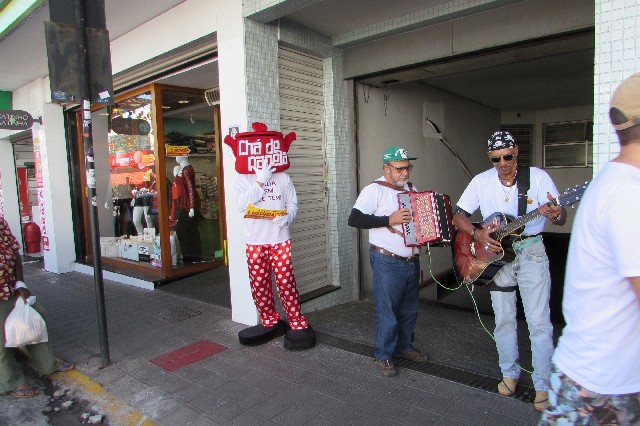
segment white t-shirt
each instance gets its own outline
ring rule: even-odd
[[[379,216],[388,216],[400,209],[397,195],[399,192],[408,191],[409,187],[406,183],[403,190],[395,190],[391,188],[374,183],[371,183],[362,190],[355,203],[354,208],[365,214]],[[399,224],[393,227],[401,234],[391,232],[387,227],[373,228],[369,230],[369,241],[370,243],[400,256],[406,257],[410,257],[416,254],[415,248],[405,246],[402,234],[402,228]],[[380,177],[377,181],[385,181],[384,177]],[[417,190],[414,185],[414,190]]]
[[[497,211],[514,217],[518,217],[518,185],[507,188],[500,182],[497,170],[493,168],[475,176],[469,184],[458,201],[457,206],[469,213],[474,213],[479,207],[484,220]],[[548,202],[547,191],[555,198],[559,195],[557,188],[548,174],[539,168],[530,167],[530,187],[527,194],[528,198],[526,213],[536,209],[541,205]],[[542,216],[527,223],[523,232],[524,235],[534,235],[543,231],[546,217]]]
[[[640,392],[640,305],[630,284],[624,277],[640,277],[640,223],[638,216],[640,209],[640,169],[626,164],[611,162],[606,164],[589,186],[578,207],[570,242],[564,287],[563,310],[566,324],[553,357],[554,363],[573,380],[592,391],[603,394],[624,394]]]
[[[259,208],[271,210],[287,210],[287,225],[281,227],[270,219],[254,219],[244,218],[245,237],[248,244],[275,244],[290,240],[289,226],[297,215],[297,196],[294,185],[287,173],[283,172],[273,173],[271,178],[260,187],[257,183],[255,174],[239,174],[236,184],[236,208],[243,216],[249,203]]]

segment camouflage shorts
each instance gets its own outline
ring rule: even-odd
[[[577,383],[561,372],[554,365],[551,377],[551,389],[549,393],[549,400],[551,404],[543,414],[538,425],[582,425],[586,426],[599,425],[640,425],[640,393],[620,395],[603,395],[588,390]]]

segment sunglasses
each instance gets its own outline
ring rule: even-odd
[[[490,159],[492,163],[498,163],[503,159],[507,162],[509,162],[513,160],[514,159],[514,155],[512,154],[507,154],[500,157],[501,156],[495,157],[491,157]]]
[[[388,164],[386,165],[394,169],[396,172],[401,173],[405,171],[410,171],[413,169],[413,165],[411,164],[407,165],[409,166],[401,167],[397,167],[390,164]]]

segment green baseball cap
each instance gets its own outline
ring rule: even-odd
[[[392,161],[412,160],[416,160],[416,157],[409,157],[407,150],[398,146],[390,146],[384,153],[382,157],[383,163],[386,164]]]

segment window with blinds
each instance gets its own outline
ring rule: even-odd
[[[527,124],[521,125],[502,125],[500,130],[509,132],[515,140],[518,147],[518,164],[524,166],[532,166],[532,149],[533,125]]]
[[[581,167],[587,167],[592,166],[593,148],[593,122],[589,120],[565,122],[543,124],[543,167],[548,168]]]

